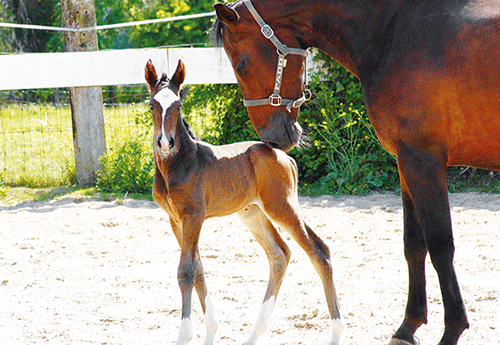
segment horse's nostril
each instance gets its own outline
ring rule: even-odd
[[[173,148],[175,144],[174,142],[174,138],[171,137],[169,141],[169,144],[170,148]]]
[[[160,135],[157,140],[157,144],[160,149],[161,147],[161,135]]]

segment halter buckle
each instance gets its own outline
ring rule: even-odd
[[[274,37],[274,32],[272,28],[268,25],[267,24],[261,27],[261,31],[265,38],[270,39],[273,35]]]
[[[280,95],[272,94],[269,98],[269,104],[273,106],[280,106],[282,103],[282,97]]]

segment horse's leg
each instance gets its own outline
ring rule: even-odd
[[[427,248],[433,265],[438,275],[443,301],[445,313],[445,331],[439,345],[455,345],[464,329],[468,328],[468,324],[465,309],[453,265],[454,247],[451,219],[447,190],[445,158],[441,159],[412,147],[402,144],[398,151],[398,166],[403,184],[406,185],[420,223]],[[416,296],[419,292],[412,292],[409,296]],[[409,288],[418,289],[414,285]]]
[[[394,335],[391,345],[404,344],[404,341],[409,344],[415,344],[414,333],[422,324],[427,322],[426,294],[425,287],[426,283],[425,276],[425,262],[427,250],[420,223],[415,212],[415,208],[407,187],[402,177],[401,181],[404,216],[404,237],[405,257],[407,262],[409,274],[409,291],[405,317],[403,323]]]
[[[196,275],[194,285],[200,301],[205,318],[206,330],[205,345],[210,345],[214,343],[214,338],[218,327],[218,323],[217,319],[210,295],[209,295],[205,280],[200,255],[197,247],[195,257],[195,265],[198,269]],[[182,240],[181,227],[171,219],[170,221],[172,229],[180,246]]]
[[[287,202],[270,202],[263,201],[263,208],[269,218],[290,234],[294,239],[303,249],[310,259],[322,282],[331,318],[331,337],[329,345],[336,345],[340,344],[343,333],[346,327],[340,313],[338,300],[332,276],[332,270],[329,250],[327,246],[313,231],[304,221],[300,214],[297,196],[293,197],[289,196]]]
[[[204,220],[196,215],[190,215],[189,217],[185,217],[181,227],[180,241],[181,245],[181,252],[180,261],[178,269],[178,280],[182,298],[182,302],[181,323],[178,338],[175,345],[185,345],[192,339],[191,314],[191,304],[192,290],[195,285],[196,279],[200,279],[203,274],[198,252],[198,243],[201,227]],[[205,303],[203,299],[202,305]]]
[[[254,237],[263,248],[269,261],[270,271],[270,275],[267,289],[261,309],[256,323],[248,339],[245,343],[246,345],[256,344],[260,336],[267,330],[278,293],[290,258],[290,252],[288,247],[270,221],[257,205],[250,205],[238,213],[242,221],[251,232]]]

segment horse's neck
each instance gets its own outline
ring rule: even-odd
[[[283,19],[271,18],[271,22],[276,20],[279,24],[297,28],[296,36],[311,46],[316,47],[323,51],[338,61],[358,77],[366,69],[370,69],[372,65],[376,63],[382,52],[383,43],[387,36],[391,21],[401,1],[393,0],[367,0],[345,1],[319,0],[308,1],[298,0],[288,1],[286,7],[282,2],[266,0],[252,0],[259,3],[262,8],[269,6],[276,9],[267,13],[280,13]],[[283,23],[284,19],[291,23]]]
[[[176,140],[180,144],[179,150],[186,153],[194,151],[198,148],[195,140],[191,131],[185,122],[181,115],[177,123],[176,134]]]

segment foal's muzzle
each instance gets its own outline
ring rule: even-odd
[[[175,145],[175,141],[173,137],[161,134],[158,136],[157,143],[158,147],[161,153],[166,155],[170,154]]]

